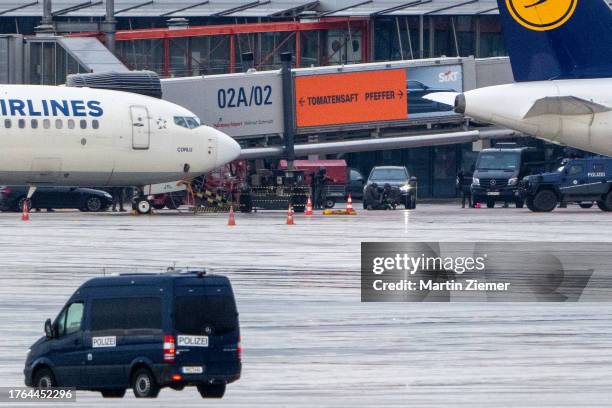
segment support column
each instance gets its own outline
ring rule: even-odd
[[[283,118],[284,124],[284,136],[285,156],[288,162],[287,169],[289,170],[293,170],[293,162],[295,159],[295,153],[294,149],[295,137],[294,109],[293,86],[293,81],[291,69],[292,55],[289,51],[281,54],[281,59],[282,67],[281,71],[282,77],[283,104],[284,108]]]

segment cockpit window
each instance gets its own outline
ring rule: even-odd
[[[189,128],[185,120],[185,118],[181,117],[174,117],[174,121],[176,125],[187,128]]]
[[[190,129],[193,129],[198,127],[201,125],[199,119],[198,119],[194,117],[174,117],[174,121],[176,125]]]
[[[186,117],[185,119],[191,130],[200,126],[200,123],[198,119],[194,117]]]

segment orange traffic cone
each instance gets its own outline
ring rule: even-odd
[[[235,217],[233,206],[230,206],[229,217],[228,222],[228,226],[236,226]]]
[[[28,221],[30,220],[29,213],[29,209],[28,200],[24,200],[22,211],[22,215],[21,220],[24,221]]]
[[[312,216],[313,214],[313,210],[312,201],[310,196],[308,196],[305,213],[306,216]]]
[[[293,208],[290,203],[289,205],[287,215],[286,225],[294,225]]]
[[[354,211],[352,201],[352,197],[350,193],[349,194],[348,196],[346,209],[348,212],[352,212]]]

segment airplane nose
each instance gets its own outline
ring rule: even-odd
[[[225,166],[224,165],[235,160],[240,156],[241,152],[241,148],[239,144],[231,137],[221,132],[217,132],[217,154],[216,163],[217,167]]]

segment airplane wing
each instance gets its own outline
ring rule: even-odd
[[[536,100],[535,102],[524,116],[524,119],[545,115],[591,115],[597,113],[612,111],[612,108],[592,101],[573,96],[560,96],[558,97],[547,97]]]
[[[459,93],[453,92],[433,92],[435,93],[430,93],[423,96],[424,99],[430,100],[435,102],[444,104],[454,106],[456,97],[460,94]]]
[[[304,156],[318,154],[332,154],[408,148],[476,142],[479,140],[514,137],[519,137],[523,134],[507,129],[481,130],[436,134],[416,135],[410,136],[346,141],[322,143],[303,144],[295,145],[295,156]],[[276,147],[244,148],[238,159],[249,159],[272,158],[281,157],[284,153],[284,146],[274,146]]]

